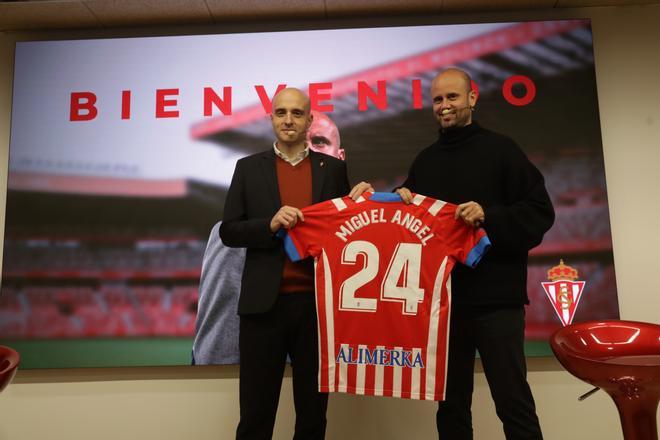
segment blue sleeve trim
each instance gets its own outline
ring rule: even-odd
[[[488,236],[483,236],[479,241],[472,249],[468,255],[465,264],[468,266],[473,268],[477,266],[483,256],[488,250],[492,246]]]
[[[276,237],[284,240],[287,236],[287,233],[285,229],[284,228],[280,228],[275,234]]]
[[[286,235],[284,239],[284,248],[291,261],[296,262],[301,260],[302,259],[297,250],[291,238],[288,234],[284,233]]]
[[[398,193],[375,192],[375,193],[368,199],[372,201],[383,202],[401,202],[402,200]]]

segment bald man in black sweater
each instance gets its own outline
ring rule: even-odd
[[[471,412],[475,355],[475,350],[479,351],[487,380],[507,439],[543,439],[532,395],[526,379],[526,366],[523,348],[524,338],[524,305],[529,303],[526,290],[528,250],[540,244],[544,234],[554,223],[554,211],[541,174],[511,138],[483,129],[471,118],[477,98],[468,75],[460,69],[446,69],[433,80],[431,90],[435,117],[440,126],[439,140],[421,152],[414,161],[407,178],[399,192],[405,202],[411,199],[410,191],[460,205],[456,215],[472,226],[485,228],[493,246],[475,270],[458,264],[452,273],[452,305],[446,401],[439,403],[437,422],[440,439],[460,440],[473,438]]]

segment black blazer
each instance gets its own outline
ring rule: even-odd
[[[278,296],[284,264],[285,255],[282,240],[274,236],[270,230],[270,220],[281,207],[276,169],[276,155],[272,149],[240,159],[237,163],[225,203],[222,223],[219,232],[222,242],[229,247],[245,247],[247,250],[238,308],[239,315],[266,312],[273,306]],[[312,177],[312,201],[315,203],[347,195],[350,191],[345,163],[333,157],[310,150]]]

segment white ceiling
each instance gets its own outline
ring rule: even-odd
[[[284,19],[325,19],[347,17],[386,16],[470,13],[500,11],[525,10],[603,6],[621,6],[660,3],[660,0],[418,0],[22,0],[14,1],[0,0],[0,31],[38,29],[104,28],[132,26],[208,24],[227,22]]]

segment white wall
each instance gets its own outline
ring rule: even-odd
[[[660,322],[660,299],[655,275],[660,269],[654,251],[660,248],[660,236],[654,233],[654,226],[660,216],[660,127],[660,55],[660,5],[639,7],[595,8],[540,13],[484,15],[460,19],[493,20],[564,18],[592,18],[593,24],[598,90],[621,316],[625,319]],[[237,367],[185,367],[78,370],[21,371],[11,386],[0,395],[0,440],[75,439],[225,439],[232,438],[238,416],[238,392]],[[604,393],[598,393],[584,402],[576,403],[576,397],[590,388],[562,370],[554,359],[530,359],[530,379],[546,439],[621,439],[621,432],[615,407]],[[430,403],[339,395],[332,395],[330,401],[328,439],[409,439],[434,438],[434,405]],[[4,226],[11,87],[11,69],[14,35],[0,34],[0,195],[0,225]],[[503,438],[482,373],[478,373],[474,398],[475,438],[494,440]],[[293,418],[290,378],[285,378],[274,439],[292,438]]]

